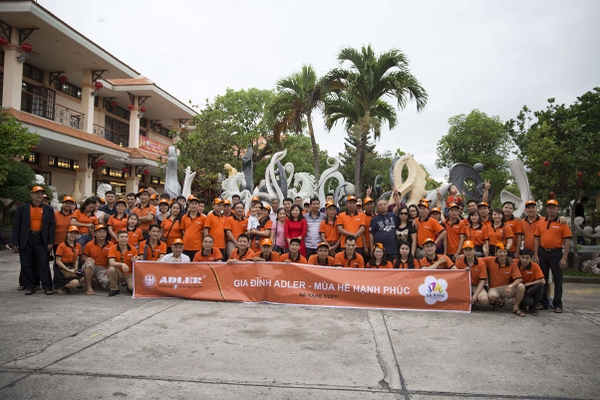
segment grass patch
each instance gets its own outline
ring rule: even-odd
[[[567,269],[563,271],[563,275],[566,276],[585,277],[596,277],[596,278],[600,277],[600,275],[585,272],[573,270],[571,269]]]

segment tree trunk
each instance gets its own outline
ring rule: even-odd
[[[314,174],[315,178],[315,182],[318,184],[320,177],[319,153],[319,150],[315,138],[311,115],[309,113],[307,116],[307,120],[309,132],[310,135],[313,154]]]

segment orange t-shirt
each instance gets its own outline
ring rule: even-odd
[[[111,244],[107,241],[104,246],[98,245],[96,239],[87,243],[84,248],[83,253],[85,255],[92,258],[94,260],[94,264],[99,267],[108,268],[108,254]]]
[[[465,240],[469,240],[473,241],[474,245],[479,246],[483,246],[484,242],[483,227],[481,224],[478,228],[472,228],[468,221],[462,226],[460,234],[465,237]]]
[[[229,216],[231,217],[226,218],[224,226],[225,226],[224,230],[229,230],[232,234],[236,240],[240,234],[247,232],[248,219],[243,216],[240,220],[234,215]]]
[[[73,213],[65,214],[61,211],[55,211],[55,220],[56,224],[55,233],[55,239],[54,244],[57,245],[64,242],[66,238],[68,229],[71,224],[71,220]]]
[[[510,249],[508,249],[510,252],[514,252],[516,249],[517,236],[523,234],[522,225],[520,220],[513,217],[512,218],[505,221],[504,225],[511,228],[513,232],[514,238],[513,243]]]
[[[519,261],[518,264],[522,279],[522,283],[526,284],[545,277],[538,263],[530,262],[529,268],[522,268]]]
[[[107,223],[108,226],[112,227],[112,230],[115,235],[120,231],[123,230],[127,231],[127,225],[128,215],[126,214],[122,214],[124,215],[120,218],[115,215],[111,215]],[[116,245],[116,241],[115,239],[111,237],[111,242]]]
[[[373,215],[368,215],[364,212],[366,224],[365,227],[364,238],[368,248],[370,249],[372,245],[370,242],[370,225],[372,218],[373,220]]]
[[[261,251],[260,241],[264,238],[261,237],[260,239],[256,240],[252,240],[251,247],[252,251],[256,253]],[[268,219],[265,224],[258,227],[258,231],[262,232],[273,229],[272,228],[272,220]]]
[[[184,250],[193,251],[197,251],[202,249],[202,245],[204,221],[206,216],[200,213],[197,214],[196,217],[191,217],[189,213],[183,216],[180,224],[180,228],[184,231],[183,236],[184,246]]]
[[[132,266],[133,262],[132,258],[138,255],[136,248],[128,244],[127,249],[123,254],[120,249],[118,244],[115,245],[112,245],[109,249],[108,258],[117,260],[115,262],[125,263],[129,267],[129,271],[125,274],[132,274]],[[123,272],[121,267],[118,268]]]
[[[74,247],[72,247],[63,242],[57,248],[56,252],[56,256],[60,256],[63,264],[74,264],[76,259],[81,253],[81,245],[76,242]]]
[[[489,246],[494,246],[501,242],[506,245],[508,239],[514,239],[514,234],[512,230],[509,226],[504,225],[499,227],[495,227],[491,224],[483,228],[484,240],[489,242]]]
[[[339,232],[337,229],[337,218],[335,218],[333,224],[328,223],[326,219],[322,221],[320,225],[319,232],[325,234],[325,240],[330,244],[337,242],[340,236]]]
[[[194,257],[192,261],[195,262],[208,262],[223,261],[223,257],[221,252],[219,248],[215,247],[213,247],[210,254],[208,255],[203,255],[204,249],[202,249],[196,252]]]
[[[302,254],[298,253],[299,257],[295,260],[291,258],[290,257],[290,253],[288,252],[289,253],[285,253],[280,256],[279,262],[283,262],[287,261],[295,263],[306,264],[308,263],[307,260]]]
[[[413,259],[413,263],[412,267],[408,262],[401,262],[399,258],[397,260],[398,265],[398,269],[420,269],[420,265],[418,261],[418,260]]]
[[[346,211],[339,214],[336,221],[336,226],[342,226],[344,230],[351,232],[357,232],[361,226],[365,226],[365,232],[368,234],[369,231],[366,222],[366,217],[364,213],[358,212],[354,214],[350,214]],[[363,241],[362,236],[356,238],[356,244],[357,248],[363,248]],[[342,239],[340,245],[343,249],[345,246],[346,236],[341,234]]]
[[[139,205],[133,209],[133,212],[138,215],[138,217],[142,218],[143,217],[152,214],[155,218],[156,216],[156,208],[150,204],[146,204],[148,205],[141,207],[143,206]],[[148,230],[150,225],[154,223],[154,221],[141,222],[140,220],[139,227],[143,232],[144,232]]]
[[[334,257],[328,256],[327,255],[326,263],[324,264],[319,262],[318,254],[313,254],[308,258],[307,263],[312,265],[329,266],[333,266],[335,265],[335,261]]]
[[[460,233],[463,228],[463,222],[459,217],[456,222],[450,225],[450,221],[446,222],[447,240],[447,253],[452,255],[457,253],[460,238]]]
[[[128,237],[128,244],[129,244],[135,247],[138,247],[140,241],[143,240],[143,235],[142,231],[139,227],[134,230],[131,230],[127,229]]]
[[[165,255],[167,252],[167,246],[165,242],[159,240],[156,246],[152,247],[149,243],[146,251],[146,245],[147,241],[143,239],[139,244],[138,252],[140,256],[144,258],[144,260],[152,261],[156,261],[161,255]]]
[[[416,219],[417,223],[417,246],[422,247],[425,240],[429,238],[435,240],[436,236],[440,234],[444,229],[436,219],[429,217],[424,220]]]
[[[267,259],[263,256],[262,252],[255,252],[254,255],[255,257],[259,257],[264,259],[266,261],[274,262],[278,262],[282,261],[280,260],[281,254],[275,251],[271,251],[269,259]]]
[[[252,261],[254,257],[255,254],[249,247],[243,255],[239,254],[238,248],[235,248],[232,252],[232,253],[229,259],[235,260],[246,261]]]
[[[30,230],[33,231],[41,231],[42,229],[43,206],[41,204],[38,208],[32,204],[30,204]]]
[[[485,257],[479,259],[485,262],[489,279],[490,288],[493,288],[511,284],[515,280],[522,277],[521,276],[516,260],[508,265],[500,265],[498,262],[496,257]]]
[[[386,264],[384,264],[377,266],[370,263],[371,262],[366,263],[364,268],[377,269],[392,269],[393,267],[392,263],[389,261],[387,261]]]
[[[421,268],[430,266],[437,262],[439,259],[439,255],[435,253],[435,258],[432,260],[428,259],[428,257],[424,257],[419,260],[419,264]],[[448,256],[444,256],[446,260],[442,263],[438,265],[436,269],[449,269],[454,265],[452,261],[450,260]]]
[[[535,221],[531,222],[526,218],[522,219],[521,221],[523,236],[523,247],[528,249],[534,252],[535,233],[537,226],[539,222],[545,220],[538,215],[537,215]]]
[[[170,218],[166,218],[162,220],[161,226],[163,230],[163,236],[166,238],[167,247],[171,247],[174,239],[184,237],[181,233],[180,226],[180,221],[178,220],[174,221]],[[164,235],[168,235],[166,237]]]
[[[562,224],[558,222],[558,217],[552,221],[547,219],[538,222],[535,233],[535,237],[539,237],[539,246],[543,248],[552,249],[559,249],[563,247],[563,239],[570,238],[572,237],[568,224]]]
[[[480,260],[479,258],[475,257],[474,264],[470,267],[471,275],[471,285],[479,285],[480,280],[484,280],[488,278],[487,272],[487,268],[485,262]],[[466,257],[462,257],[457,261],[455,265],[457,269],[465,269],[469,266],[466,261]]]
[[[213,237],[214,241],[214,246],[220,249],[226,249],[225,228],[225,223],[226,217],[217,214],[211,211],[207,216],[204,222],[204,228],[209,228],[208,234]]]
[[[73,212],[72,219],[74,219],[79,223],[84,224],[88,224],[93,223],[91,224],[98,225],[98,221],[97,217],[93,214],[92,215],[88,215],[80,210],[78,209]],[[87,227],[78,227],[80,232],[80,234],[89,234],[90,232],[89,228]]]
[[[346,268],[364,268],[364,261],[363,257],[359,254],[355,252],[354,257],[350,259],[346,257],[346,251],[342,251],[337,253],[334,259],[334,266],[340,266]]]

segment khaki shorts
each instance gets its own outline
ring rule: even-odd
[[[471,294],[473,295],[477,289],[478,285],[471,285]],[[482,289],[479,295],[483,295],[487,296],[488,294],[484,287]]]
[[[504,297],[504,293],[509,286],[510,285],[503,285],[503,286],[492,288],[489,289],[489,296],[492,297],[502,298],[506,298],[510,299],[510,298],[514,297],[517,291],[517,285],[513,286],[512,286],[510,294],[508,297]]]
[[[103,289],[109,289],[110,285],[110,280],[108,276],[107,269],[101,266],[97,266],[92,258],[90,258],[83,264],[83,269],[88,268],[92,268],[94,272],[95,277]]]

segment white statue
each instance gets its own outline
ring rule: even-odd
[[[345,183],[345,179],[342,174],[338,171],[340,164],[339,158],[335,157],[331,157],[327,159],[327,164],[331,167],[322,172],[320,177],[320,181],[318,183],[318,194],[320,203],[324,206],[326,200],[324,195],[328,192],[334,192],[336,188],[329,189],[327,186],[327,182],[333,179],[337,180],[337,188],[343,187]]]
[[[304,172],[299,172],[294,175],[294,187],[288,188],[288,197],[294,198],[299,196],[303,199],[309,198],[316,196],[316,188],[315,179],[314,175]],[[300,189],[296,189],[297,186],[300,186]]]
[[[507,200],[515,204],[514,215],[519,216],[523,214],[525,210],[525,202],[533,198],[530,188],[525,168],[520,159],[514,159],[509,162],[508,166],[517,184],[521,196],[517,196],[512,193],[505,190],[501,190],[500,199],[503,205]]]
[[[221,193],[222,198],[229,199],[236,194],[240,196],[241,201],[244,201],[246,198],[251,197],[249,191],[245,189],[241,191],[239,189],[245,187],[246,183],[245,176],[243,172],[237,172],[235,175],[224,180],[221,184],[222,194]]]
[[[112,186],[110,184],[106,183],[102,183],[98,185],[96,192],[96,196],[101,197],[99,198],[105,199],[106,192],[110,190],[112,190]]]
[[[165,192],[172,198],[178,197],[181,193],[181,185],[180,185],[177,172],[178,172],[178,163],[176,150],[174,146],[168,146],[168,157],[166,170],[165,177]]]
[[[185,170],[185,175],[183,188],[182,195],[187,199],[191,194],[191,188],[192,182],[197,172],[191,172],[191,169],[188,165]]]

